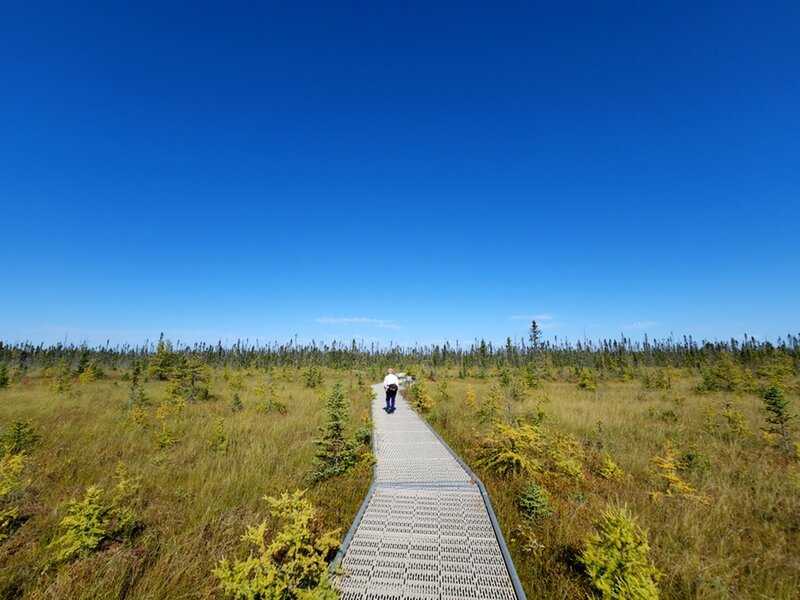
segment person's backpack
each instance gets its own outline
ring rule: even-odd
[[[387,390],[393,393],[396,393],[398,390],[398,386],[395,384],[389,384],[387,388]]]

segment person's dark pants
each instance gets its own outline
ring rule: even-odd
[[[395,408],[395,398],[398,390],[392,391],[388,389],[386,391],[386,407],[387,411],[393,411]]]

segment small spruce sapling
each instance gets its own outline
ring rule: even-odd
[[[14,420],[8,427],[0,437],[0,455],[4,455],[27,454],[40,438],[28,421],[18,420]]]
[[[298,600],[336,600],[339,596],[332,587],[328,575],[328,566],[332,555],[339,546],[338,530],[321,534],[317,532],[314,509],[310,502],[303,497],[304,492],[299,491],[292,494],[283,493],[280,498],[264,497],[269,506],[271,516],[282,526],[269,538],[269,532],[274,530],[266,520],[257,527],[249,527],[243,538],[254,548],[246,559],[222,560],[212,573],[219,579],[225,596],[245,600],[265,599]]]
[[[341,382],[336,382],[328,396],[324,407],[325,416],[324,425],[320,427],[321,437],[314,440],[317,448],[313,461],[313,470],[311,476],[313,482],[322,481],[346,472],[358,463],[358,459],[356,451],[357,444],[354,440],[346,438],[345,431],[349,421],[349,417],[346,398],[342,388]]]
[[[208,444],[209,448],[215,453],[221,455],[227,454],[229,447],[229,443],[224,424],[224,418],[221,417],[216,420],[211,438]]]
[[[135,533],[138,524],[133,506],[133,497],[138,491],[138,481],[129,479],[124,466],[120,464],[117,469],[116,476],[117,484],[108,492],[98,486],[89,487],[81,500],[74,500],[68,503],[65,515],[59,523],[61,534],[47,547],[54,552],[47,568],[83,556],[87,556],[108,542],[128,539]]]
[[[550,503],[549,495],[546,489],[534,482],[529,482],[523,490],[518,498],[517,503],[521,513],[530,520],[535,521],[545,519],[552,515],[554,511]]]
[[[23,478],[22,473],[25,466],[24,456],[20,454],[6,454],[0,456],[0,542],[8,538],[16,528],[20,521],[19,510],[14,501],[14,495],[26,487],[27,483]]]
[[[9,376],[7,367],[5,363],[0,363],[0,389],[6,388],[9,384]]]
[[[791,409],[790,402],[781,388],[775,385],[771,385],[764,393],[762,397],[766,409],[769,414],[766,419],[770,426],[764,429],[767,433],[780,435],[783,450],[788,454],[792,455],[794,448],[791,442],[791,434],[789,426],[791,422],[797,415],[791,414]]]
[[[127,407],[130,410],[136,407],[142,407],[149,405],[149,400],[144,391],[143,382],[143,370],[141,362],[137,360],[133,362],[131,374],[130,375],[130,384]]]
[[[579,557],[579,562],[584,566],[593,586],[603,599],[614,600],[632,599],[645,600],[657,599],[660,595],[656,583],[660,574],[649,558],[650,549],[646,534],[635,522],[629,510],[625,507],[608,509],[602,516],[601,520],[595,523],[596,533],[588,539]]]

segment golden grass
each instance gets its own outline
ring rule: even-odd
[[[523,475],[504,480],[477,469],[486,484],[526,592],[530,598],[562,598],[585,597],[590,588],[574,559],[592,530],[592,523],[607,505],[626,503],[648,533],[654,561],[664,575],[659,584],[664,598],[799,598],[800,590],[800,490],[791,476],[798,464],[765,444],[759,429],[766,425],[761,399],[754,395],[698,394],[693,391],[696,381],[683,377],[668,390],[647,390],[637,381],[600,383],[596,391],[581,391],[574,383],[548,382],[511,407],[514,415],[534,414],[540,401],[549,415],[544,427],[576,435],[586,450],[589,463],[606,451],[626,474],[620,480],[603,480],[584,467],[585,479],[578,484],[552,478],[540,479],[550,493],[556,514],[539,525],[527,526],[516,506],[516,497],[527,480]],[[454,372],[440,372],[438,379],[447,379],[452,400],[444,402],[429,384],[438,405],[435,426],[468,463],[474,464],[476,442],[485,430],[466,401],[467,385],[472,385],[480,404],[493,380],[457,379]],[[662,453],[669,443],[683,452],[692,446],[709,467],[679,474],[710,499],[708,505],[679,495],[652,500],[650,492],[664,490],[651,457]],[[735,435],[723,423],[715,433],[705,431],[703,408],[710,406],[719,413],[726,405],[742,414],[752,435]]]
[[[307,480],[315,448],[313,442],[322,418],[322,399],[319,391],[304,388],[300,371],[287,369],[278,383],[279,395],[289,408],[285,415],[257,411],[257,400],[251,389],[267,377],[253,370],[244,377],[245,389],[239,393],[245,408],[237,413],[230,409],[232,394],[218,371],[211,388],[217,400],[187,405],[181,414],[166,417],[180,439],[174,447],[159,449],[155,440],[161,424],[157,415],[164,396],[164,383],[148,382],[145,389],[153,404],[145,410],[144,426],[136,423],[125,408],[129,384],[113,371],[108,379],[81,385],[76,382],[68,392],[51,392],[48,382],[35,375],[0,391],[0,423],[6,425],[17,418],[30,421],[41,439],[31,453],[27,474],[31,483],[18,502],[28,519],[0,549],[0,597],[51,598],[217,598],[217,583],[210,571],[223,556],[234,557],[245,551],[240,539],[247,525],[257,525],[268,514],[262,496],[306,488],[324,530],[341,528],[343,537],[368,489],[372,470],[364,465],[338,479],[311,487]],[[40,573],[47,554],[46,544],[54,537],[67,500],[81,497],[86,487],[94,484],[110,486],[119,461],[125,465],[130,476],[142,480],[137,513],[144,529],[129,542],[112,544],[92,556],[60,567],[54,574]],[[362,425],[369,414],[369,400],[348,373],[338,374],[350,391],[352,428]],[[217,417],[222,417],[230,446],[226,455],[215,454],[208,446]],[[324,392],[337,374],[326,372]]]

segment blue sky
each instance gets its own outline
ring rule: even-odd
[[[557,2],[522,3],[391,3],[17,2],[0,6],[0,201],[3,217],[0,340],[139,343],[164,333],[183,342],[251,340],[358,340],[406,344],[524,337],[531,318],[537,318],[548,338],[691,335],[710,339],[748,334],[769,339],[800,331],[800,35],[800,6],[795,2]]]

